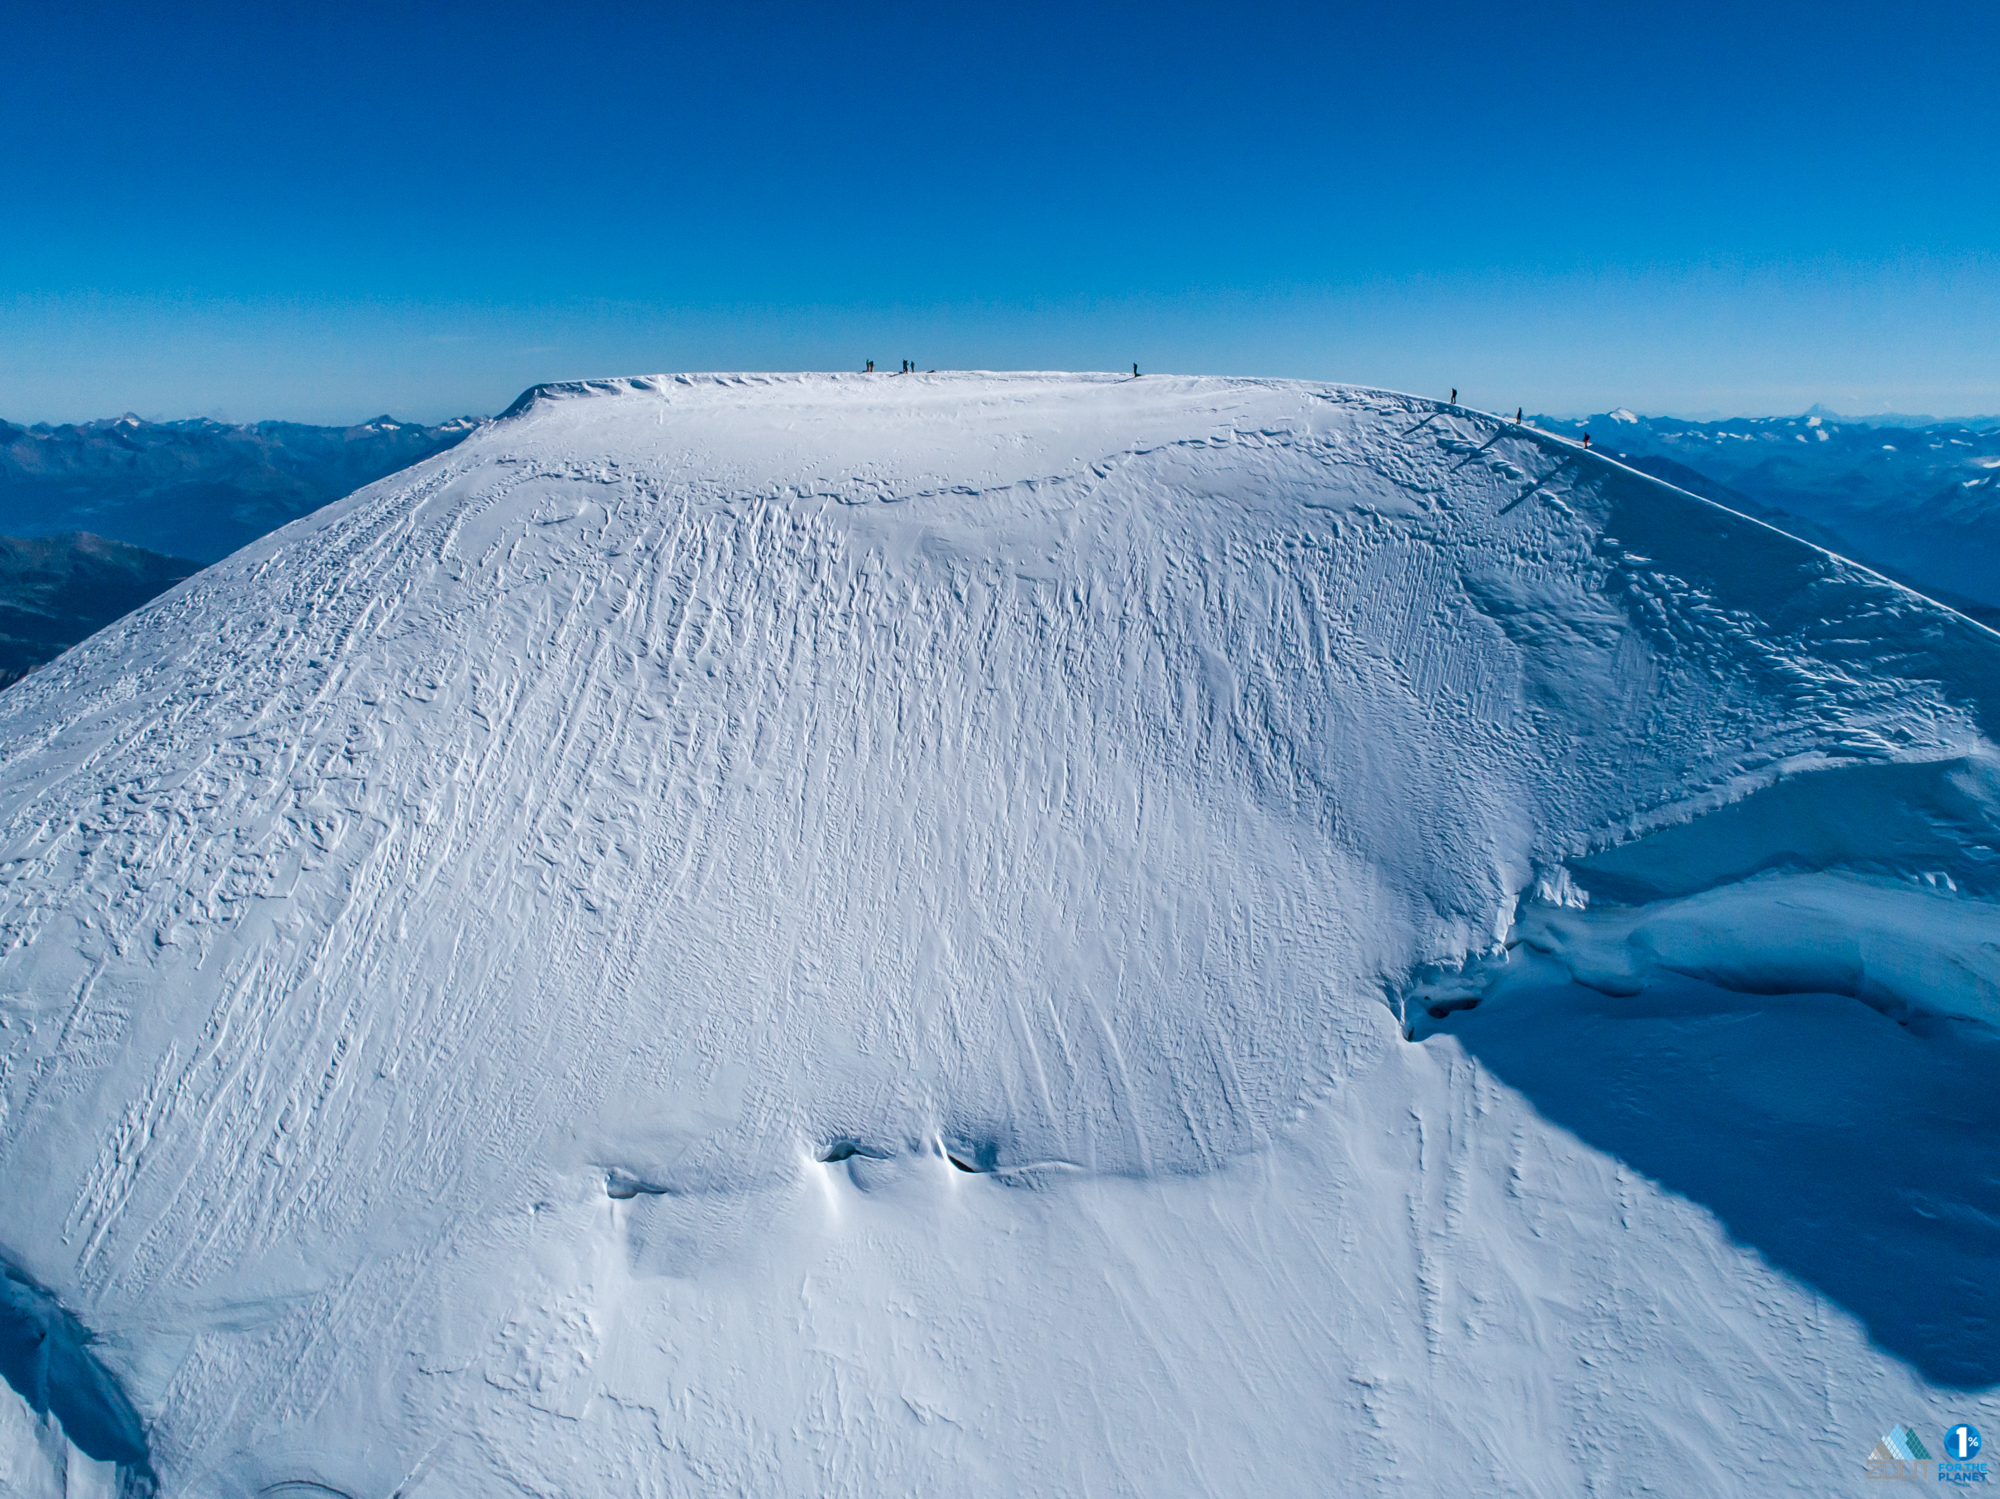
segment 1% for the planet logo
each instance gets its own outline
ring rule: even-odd
[[[1947,1429],[1944,1435],[1943,1450],[1937,1463],[1936,1478],[1939,1483],[1986,1483],[1988,1464],[1978,1460],[1983,1445],[1981,1435],[1977,1428],[1961,1422]]]

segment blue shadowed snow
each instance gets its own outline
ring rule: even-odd
[[[1993,830],[2000,827],[2000,766],[1982,757],[1930,762],[1859,764],[1794,776],[1690,823],[1681,823],[1577,861],[1572,866],[1595,896],[1630,903],[1691,894],[1766,872],[1813,872],[1839,868],[1870,874],[1943,876],[1964,891],[1989,896],[2000,892],[2000,853]]]
[[[1552,962],[1529,958],[1489,992],[1490,1004],[1418,1031],[1444,1031],[1530,1101],[1546,1118],[1665,1187],[1710,1208],[1732,1236],[1854,1314],[1877,1345],[1940,1385],[1982,1390],[2000,1381],[2000,1181],[1990,1148],[2000,1129],[2000,1039],[1976,1023],[1932,1019],[1900,1024],[1855,1001],[1827,995],[1748,996],[1675,975],[1659,975],[1638,996],[1612,997],[1569,981]]]
[[[0,1373],[37,1414],[53,1414],[74,1446],[90,1458],[119,1464],[121,1499],[152,1494],[156,1486],[143,1425],[116,1379],[90,1352],[91,1333],[22,1270],[0,1259]]]

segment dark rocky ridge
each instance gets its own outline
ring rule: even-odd
[[[64,650],[200,570],[201,562],[164,555],[87,533],[73,532],[30,539],[0,536],[0,687],[8,686]]]

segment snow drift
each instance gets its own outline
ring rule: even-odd
[[[1564,994],[1806,993],[1843,1016],[1836,1055],[1950,1043],[1913,1016],[1983,1037],[1996,1011],[1995,753],[2000,637],[1849,563],[1523,427],[1397,395],[1273,381],[973,376],[674,377],[541,388],[458,447],[243,550],[0,698],[0,1249],[77,1320],[147,1431],[125,1482],[196,1494],[314,1483],[345,1493],[1261,1492],[1372,1486],[1464,1487],[1814,1485],[1941,1389],[1984,1390],[2000,1373],[1821,1300],[1811,1263],[1731,1236],[1702,1204],[1633,1175],[1485,1069],[1452,1029],[1464,1010],[1541,974],[1520,1016],[1562,1014]],[[1959,1247],[1975,1261],[2000,1243],[1969,1178]]]

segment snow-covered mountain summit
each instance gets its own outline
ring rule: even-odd
[[[0,1248],[26,1285],[98,1335],[90,1357],[145,1429],[145,1454],[76,1441],[179,1494],[318,1484],[346,1493],[1279,1492],[1346,1486],[1716,1489],[1717,1474],[1813,1484],[1934,1388],[1985,1388],[2000,1372],[1829,1284],[1793,1241],[1736,1243],[1693,1188],[1670,1194],[1548,1119],[1453,1027],[1543,1024],[1571,998],[1815,994],[1850,1059],[1984,1032],[1998,1016],[2000,637],[1831,555],[1527,428],[1400,395],[1299,383],[1097,376],[664,377],[540,388],[459,446],[257,542],[0,696]],[[1966,1182],[1961,1260],[1995,1247],[1978,1181]],[[124,1407],[81,1388],[42,1403],[116,1426]]]

